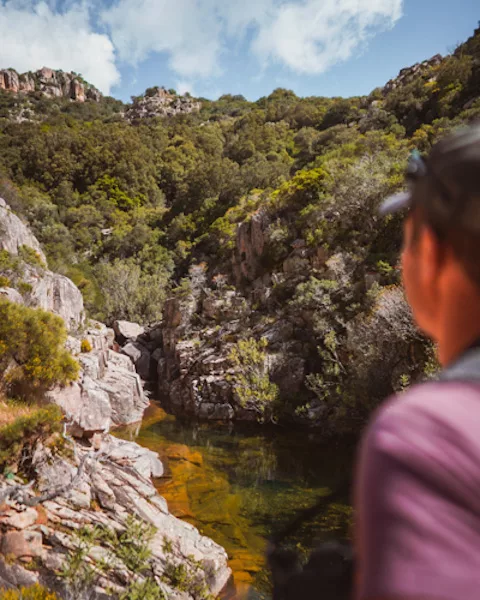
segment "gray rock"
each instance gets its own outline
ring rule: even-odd
[[[83,480],[76,488],[69,492],[67,497],[70,502],[74,508],[79,509],[86,509],[90,508],[91,503],[92,499],[91,492],[91,486],[84,481]]]
[[[108,394],[104,391],[98,388],[96,384],[91,378],[85,377],[81,385],[77,383],[72,384],[63,388],[57,388],[49,394],[51,401],[61,407],[73,427],[73,433],[78,437],[82,437],[86,433],[89,435],[97,431],[109,431],[112,423],[112,410]]]
[[[263,254],[265,246],[265,216],[260,213],[252,216],[250,220],[244,222],[239,225],[237,230],[236,245],[236,250],[234,260],[234,268],[237,280],[239,283],[244,279],[250,281],[254,281],[257,277],[260,265],[260,259]]]
[[[17,255],[21,246],[26,246],[34,250],[38,255],[40,260],[46,265],[47,261],[39,243],[26,224],[21,221],[19,217],[14,214],[6,202],[0,197],[0,249],[6,250],[12,254]]]
[[[143,447],[135,443],[111,437],[108,449],[108,456],[113,460],[117,462],[122,461],[125,465],[125,461],[146,479],[153,477],[157,478],[163,476],[164,472],[163,465],[159,459],[158,454]]]
[[[16,290],[12,288],[0,288],[0,297],[2,297],[10,301],[11,302],[19,304],[25,304],[25,302],[23,296]]]
[[[108,360],[108,353],[102,351],[98,352],[93,352],[86,354],[82,354],[79,358],[83,371],[83,375],[90,378],[94,381],[101,379],[104,375],[107,368]]]
[[[98,473],[94,472],[91,476],[92,490],[94,496],[99,502],[100,506],[108,510],[113,510],[115,506],[115,495],[112,490]]]
[[[29,305],[53,312],[60,316],[65,322],[68,329],[72,331],[76,331],[83,325],[85,317],[84,309],[83,298],[81,293],[71,280],[61,275],[45,270],[40,271],[34,268],[27,268],[23,279],[32,286],[32,291],[29,295],[28,301]]]
[[[68,336],[65,346],[68,351],[75,356],[78,356],[81,352],[81,340],[78,339],[72,336]]]
[[[108,349],[109,337],[108,329],[104,327],[90,331],[89,339],[93,339],[95,348],[92,352],[79,354],[82,370],[79,382],[63,388],[57,388],[50,392],[50,399],[64,410],[72,426],[72,434],[78,437],[90,436],[95,432],[108,431],[112,425],[124,425],[141,421],[143,414],[149,403],[143,390],[142,383],[129,357]],[[72,337],[69,341],[69,347],[78,349]]]
[[[119,367],[125,370],[130,372],[135,373],[135,368],[129,356],[110,350],[107,357],[108,359],[108,363],[114,366]]]
[[[115,321],[113,328],[118,341],[120,344],[124,344],[128,340],[134,340],[145,332],[144,327],[136,323],[125,321],[119,321]]]
[[[159,530],[151,543],[153,573],[161,580],[167,560],[176,564],[185,564],[190,556],[209,568],[198,570],[212,594],[217,595],[231,576],[225,551],[211,540],[202,536],[196,528],[170,515],[165,500],[159,495],[149,478],[161,465],[156,454],[136,444],[103,435],[99,461],[87,460],[82,482],[63,498],[59,497],[43,504],[49,526],[37,526],[21,531],[9,530],[2,533],[0,545],[17,556],[28,558],[42,555],[42,575],[39,579],[33,564],[31,575],[26,575],[22,569],[13,571],[0,557],[0,584],[10,587],[39,580],[50,588],[56,572],[63,567],[66,554],[75,548],[75,533],[82,525],[91,528],[98,524],[122,532],[129,514],[153,524]],[[134,575],[119,557],[112,557],[101,542],[89,550],[88,556],[93,566],[107,561],[112,568],[102,575],[90,597],[97,599],[109,597],[105,590],[110,589],[121,595]],[[52,481],[59,485],[69,482],[77,467],[68,460],[54,457],[49,449],[39,446],[36,451],[34,465],[39,475],[41,489],[51,489]],[[79,509],[78,494],[86,494],[86,488],[101,505],[94,508],[86,505]],[[191,596],[177,593],[164,585],[165,592],[170,599],[189,600]],[[89,450],[86,446],[76,444],[76,451],[79,461]],[[172,549],[165,555],[165,537],[172,541]],[[55,584],[52,588],[64,597],[63,590]],[[7,483],[0,480],[0,491]],[[46,543],[42,546],[42,535]]]
[[[136,371],[144,381],[148,381],[151,379],[152,369],[152,359],[150,351],[142,344],[138,342],[129,342],[122,348],[121,352],[129,357],[135,366]]]
[[[124,425],[138,422],[142,420],[144,412],[149,405],[149,401],[144,394],[140,377],[136,374],[112,365],[106,371],[102,379],[96,382],[99,388],[108,394],[109,399],[112,412],[112,423],[116,425]]]
[[[14,588],[29,587],[34,585],[39,582],[39,577],[38,573],[26,569],[17,563],[10,564],[0,559],[0,585],[8,589]]]
[[[5,526],[21,530],[31,527],[36,521],[38,517],[38,512],[33,508],[30,507],[22,512],[11,511],[10,513],[5,516],[0,517],[0,522]]]
[[[126,112],[125,116],[128,121],[137,121],[145,118],[173,116],[179,114],[186,114],[194,112],[198,112],[201,108],[201,103],[187,96],[178,96],[170,93],[163,88],[156,88],[152,94],[146,95],[135,99],[132,105]]]
[[[123,346],[121,350],[122,354],[124,354],[129,357],[134,364],[140,359],[142,355],[142,351],[141,346],[132,342],[130,342]]]

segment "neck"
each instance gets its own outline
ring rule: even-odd
[[[443,368],[454,361],[470,346],[480,339],[480,291],[468,282],[468,285],[450,286],[445,298],[443,313],[444,317],[441,330],[438,336],[439,360]]]

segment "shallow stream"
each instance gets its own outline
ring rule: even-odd
[[[289,522],[298,510],[313,505],[319,496],[334,490],[346,480],[351,473],[353,446],[345,444],[322,443],[316,435],[303,431],[242,425],[228,426],[180,422],[155,405],[147,413],[141,427],[123,431],[119,434],[159,453],[166,466],[166,477],[156,481],[158,492],[167,499],[170,511],[176,516],[193,524],[205,535],[210,537],[227,550],[234,575],[234,583],[223,597],[229,600],[255,600],[269,597],[269,580],[265,566],[264,553],[268,536]],[[304,526],[290,542],[302,552],[308,551],[318,539],[344,536],[348,525],[350,511],[346,497],[344,505],[335,504],[314,522]]]

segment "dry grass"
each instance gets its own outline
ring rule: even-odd
[[[17,418],[21,417],[30,416],[38,407],[18,402],[11,401],[7,401],[3,398],[0,398],[0,428],[1,428],[14,422]]]

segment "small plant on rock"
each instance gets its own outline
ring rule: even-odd
[[[81,352],[84,353],[90,353],[93,349],[93,348],[89,340],[87,339],[83,339],[81,342]]]
[[[234,390],[239,402],[242,407],[248,407],[257,411],[260,421],[273,418],[274,406],[278,399],[279,391],[277,386],[271,382],[266,365],[266,356],[265,349],[269,343],[263,338],[258,341],[253,338],[245,340],[240,340],[232,349],[229,356],[230,361],[235,368],[235,374],[229,377],[233,384]]]

